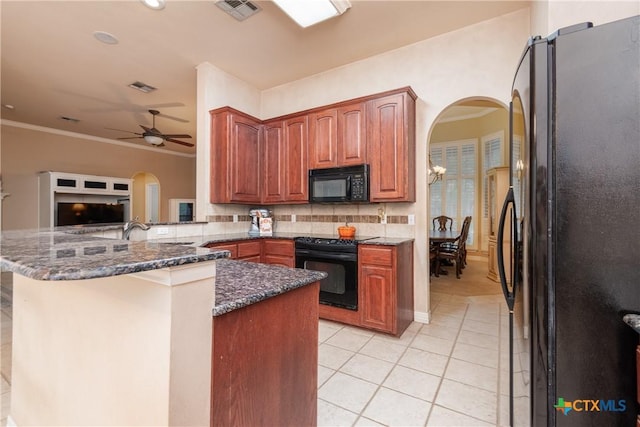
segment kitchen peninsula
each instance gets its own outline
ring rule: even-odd
[[[13,298],[13,336],[11,422],[21,425],[216,425],[212,410],[229,420],[250,422],[257,412],[245,412],[243,405],[268,404],[269,383],[283,378],[271,378],[272,370],[263,368],[289,362],[290,356],[304,354],[307,362],[292,366],[290,382],[280,386],[297,398],[301,408],[295,415],[315,423],[317,352],[317,283],[325,274],[273,266],[256,266],[241,262],[224,261],[229,252],[153,242],[98,238],[87,234],[72,234],[60,229],[2,232],[1,268],[14,273]],[[288,325],[306,329],[310,337],[303,340],[292,331],[281,330],[279,346],[267,344],[276,336],[274,328]],[[256,378],[239,376],[234,370],[240,367],[263,373],[259,390]],[[292,303],[297,306],[287,313],[282,325],[262,316],[284,312]],[[236,351],[258,338],[257,351]],[[225,398],[241,389],[245,395],[234,395],[235,400]],[[214,300],[214,288],[222,296]],[[230,340],[240,346],[234,350]],[[288,406],[277,415],[290,411]]]

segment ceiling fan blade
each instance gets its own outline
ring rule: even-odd
[[[123,137],[117,138],[118,140],[135,139],[142,139],[145,137],[139,136],[137,137]]]
[[[174,139],[170,138],[165,138],[165,141],[176,143],[182,145],[189,147],[193,147],[194,145],[195,144],[191,143]]]
[[[154,128],[150,128],[143,125],[138,125],[147,133],[155,135],[161,135],[159,131],[158,131]]]
[[[105,129],[117,131],[130,133],[138,135],[143,135],[140,133],[134,132],[126,130],[105,127]]]
[[[168,138],[192,138],[190,135],[186,134],[162,134],[163,137]]]
[[[158,116],[161,117],[168,119],[169,119],[183,123],[189,123],[189,120],[184,119],[177,117],[168,115],[161,113],[159,113]]]

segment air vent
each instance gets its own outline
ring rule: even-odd
[[[158,89],[139,81],[127,85],[131,88],[141,91],[145,93],[149,93]]]
[[[239,21],[242,21],[251,16],[259,12],[261,8],[255,4],[247,0],[218,0],[215,4],[221,9]]]

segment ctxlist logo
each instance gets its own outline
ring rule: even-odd
[[[570,401],[565,401],[564,398],[558,398],[557,403],[554,407],[557,411],[561,411],[566,416],[570,411],[581,412],[623,412],[627,409],[625,399],[620,400],[586,399],[582,399]]]

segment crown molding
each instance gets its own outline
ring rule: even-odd
[[[1,119],[0,124],[3,126],[9,126],[36,131],[75,138],[116,145],[132,149],[151,151],[164,154],[191,158],[195,158],[196,154],[191,154],[175,152],[168,150],[164,150],[160,148],[137,145],[115,140],[74,132],[61,130],[47,127],[9,120]]]

